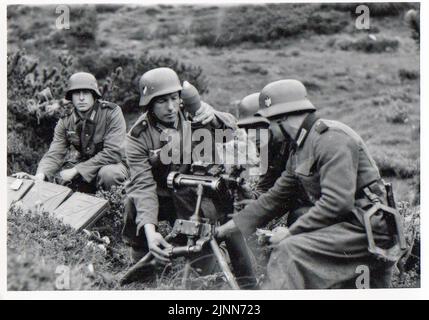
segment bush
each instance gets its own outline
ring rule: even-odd
[[[328,9],[341,11],[348,12],[352,15],[356,15],[356,8],[360,5],[365,5],[369,8],[370,14],[373,17],[397,16],[406,10],[420,6],[415,3],[406,3],[404,2],[400,3],[386,2],[384,3],[336,3],[322,4],[321,7],[323,9]]]
[[[242,6],[222,8],[215,14],[207,14],[199,15],[195,17],[191,26],[191,31],[194,35],[194,40],[197,45],[201,45],[217,47],[236,45],[242,42],[265,42],[298,35],[301,35],[307,31],[319,34],[329,34],[341,31],[348,23],[348,17],[343,12],[327,10],[320,13],[318,5],[298,4],[272,4],[268,5]]]
[[[202,67],[184,63],[170,56],[157,56],[144,52],[140,56],[136,57],[132,55],[117,55],[110,53],[91,52],[80,57],[78,63],[83,69],[94,74],[101,85],[102,94],[104,99],[111,101],[120,105],[124,111],[136,111],[138,104],[140,93],[138,90],[138,81],[140,76],[145,72],[151,69],[159,67],[169,67],[176,71],[182,81],[186,80],[195,85],[201,94],[208,92],[208,80],[203,74]]]
[[[381,148],[373,148],[371,153],[383,177],[392,177],[392,176],[404,179],[412,178],[420,175],[420,166],[419,161],[408,158],[406,154],[392,151],[387,151]]]
[[[123,5],[107,4],[98,4],[94,6],[97,13],[114,13],[123,7]]]
[[[94,7],[86,6],[81,7],[72,7],[70,13],[71,13],[70,18],[70,35],[78,41],[81,45],[93,42],[96,38],[97,24],[97,12]]]
[[[70,6],[70,29],[62,29],[53,31],[44,41],[46,45],[52,46],[52,43],[62,46],[65,45],[67,49],[74,51],[74,53],[79,54],[85,53],[88,49],[96,46],[96,35],[98,27],[97,12],[96,8],[93,6]]]
[[[350,20],[348,16],[343,13],[339,11],[315,11],[308,19],[307,28],[311,30],[317,34],[333,34],[337,33],[341,31],[349,24]]]
[[[397,264],[398,270],[397,274],[394,275],[392,283],[393,287],[409,288],[416,288],[420,287],[420,274],[421,270],[420,265],[420,211],[420,207],[411,207],[408,202],[401,202],[396,205],[404,220],[404,232],[408,248],[404,255]]]
[[[149,15],[150,16],[155,16],[162,13],[163,12],[155,7],[150,7],[146,9],[145,14]]]
[[[53,98],[64,96],[67,81],[71,73],[72,57],[59,57],[58,67],[46,68],[39,67],[38,62],[28,58],[23,51],[8,53],[7,67],[8,91],[8,143],[7,147],[8,153],[8,174],[18,171],[35,172],[38,162],[52,139],[53,131],[59,116],[70,107],[65,100]]]
[[[58,274],[56,274],[58,266],[64,266],[70,269],[70,289],[78,290],[89,289],[113,289],[118,287],[118,279],[115,275],[127,267],[128,262],[125,258],[126,253],[125,248],[115,247],[113,251],[99,246],[82,233],[78,233],[74,230],[51,217],[48,213],[40,214],[31,214],[23,211],[14,206],[7,215],[8,229],[8,290],[53,290],[58,289],[55,285]]]
[[[400,69],[398,72],[398,75],[402,83],[403,82],[409,80],[417,80],[420,78],[420,74],[419,70]]]
[[[408,122],[409,120],[408,111],[408,107],[402,104],[394,104],[393,106],[389,107],[386,111],[386,121],[395,124],[403,124]]]
[[[336,46],[342,50],[349,51],[361,51],[367,53],[378,53],[396,51],[400,45],[399,40],[383,37],[376,37],[373,35],[368,36],[362,37],[356,40],[347,38],[347,39],[336,40]]]
[[[268,73],[268,72],[264,67],[257,65],[246,65],[248,64],[244,65],[242,69],[247,72],[253,74],[267,75]]]
[[[92,229],[101,233],[106,234],[112,239],[114,243],[121,242],[121,234],[123,218],[124,210],[124,195],[125,193],[124,186],[114,186],[109,190],[101,190],[97,191],[96,196],[97,197],[105,199],[109,201],[109,209],[107,213],[94,225]]]
[[[415,40],[419,49],[420,43],[420,12],[421,11],[412,9],[407,12],[405,16],[405,21],[407,24],[411,32],[411,38]]]

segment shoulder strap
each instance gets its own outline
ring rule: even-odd
[[[141,133],[147,129],[148,125],[148,123],[145,117],[135,125],[133,127],[130,132],[130,135],[136,138],[140,137]]]
[[[99,101],[101,108],[106,108],[113,109],[117,107],[118,105],[114,103],[108,101],[100,100]]]

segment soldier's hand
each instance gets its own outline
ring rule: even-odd
[[[275,245],[279,243],[291,235],[289,229],[285,227],[276,227],[272,232],[272,236],[270,237],[269,242],[273,245]]]
[[[215,231],[215,238],[220,241],[223,240],[231,234],[236,231],[238,231],[238,228],[235,223],[234,220],[231,219],[226,223],[222,225],[217,227]]]
[[[245,182],[245,183],[241,185],[239,190],[239,194],[242,199],[254,199],[253,192],[252,188],[248,182]]]
[[[12,174],[12,176],[18,179],[27,179],[38,180],[42,181],[45,180],[45,174],[43,173],[39,173],[35,175],[34,176],[29,174],[25,172],[17,172],[19,173]]]
[[[147,233],[146,231],[146,236],[149,250],[157,260],[164,263],[168,263],[170,261],[169,259],[169,255],[166,250],[172,247],[163,237],[160,233],[156,232],[151,233],[153,232]]]
[[[202,101],[201,102],[201,106],[196,112],[194,117],[193,118],[193,122],[201,122],[202,125],[205,125],[215,120],[215,112],[213,107],[206,103]]]
[[[14,177],[18,179],[34,179],[34,176],[31,175],[25,172],[19,172],[11,175],[13,176],[11,177]]]
[[[172,247],[163,237],[160,233],[156,231],[155,225],[150,223],[144,225],[145,234],[149,250],[153,255],[157,261],[164,262],[164,263],[169,262],[169,255],[166,249],[170,249]]]
[[[71,181],[78,173],[78,171],[74,168],[70,168],[72,169],[66,169],[61,171],[60,173],[60,177],[65,181]]]
[[[273,232],[269,230],[264,229],[260,229],[258,228],[255,233],[258,238],[258,244],[262,246],[267,244],[269,243],[269,239],[273,236]]]

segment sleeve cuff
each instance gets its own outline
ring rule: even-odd
[[[144,225],[148,224],[152,224],[155,225],[156,230],[158,227],[158,221],[149,217],[148,217],[144,219],[137,224],[136,232],[136,236],[138,236],[145,233],[144,229]]]
[[[78,164],[73,168],[75,168],[80,176],[88,183],[90,183],[94,177],[94,175],[91,175],[89,172],[85,172],[84,168],[83,168],[82,164]]]
[[[250,235],[255,232],[256,228],[255,224],[251,222],[252,219],[247,214],[243,214],[240,212],[241,213],[234,214],[232,218],[235,224],[242,234],[246,236]]]

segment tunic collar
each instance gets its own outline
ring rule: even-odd
[[[75,125],[77,122],[85,120],[88,122],[95,122],[95,118],[98,110],[98,100],[96,100],[93,107],[85,114],[87,115],[84,119],[81,115],[74,106],[73,115]]]
[[[313,112],[307,115],[298,131],[295,141],[298,148],[303,144],[309,133],[314,124],[320,118],[315,114],[317,113]]]

